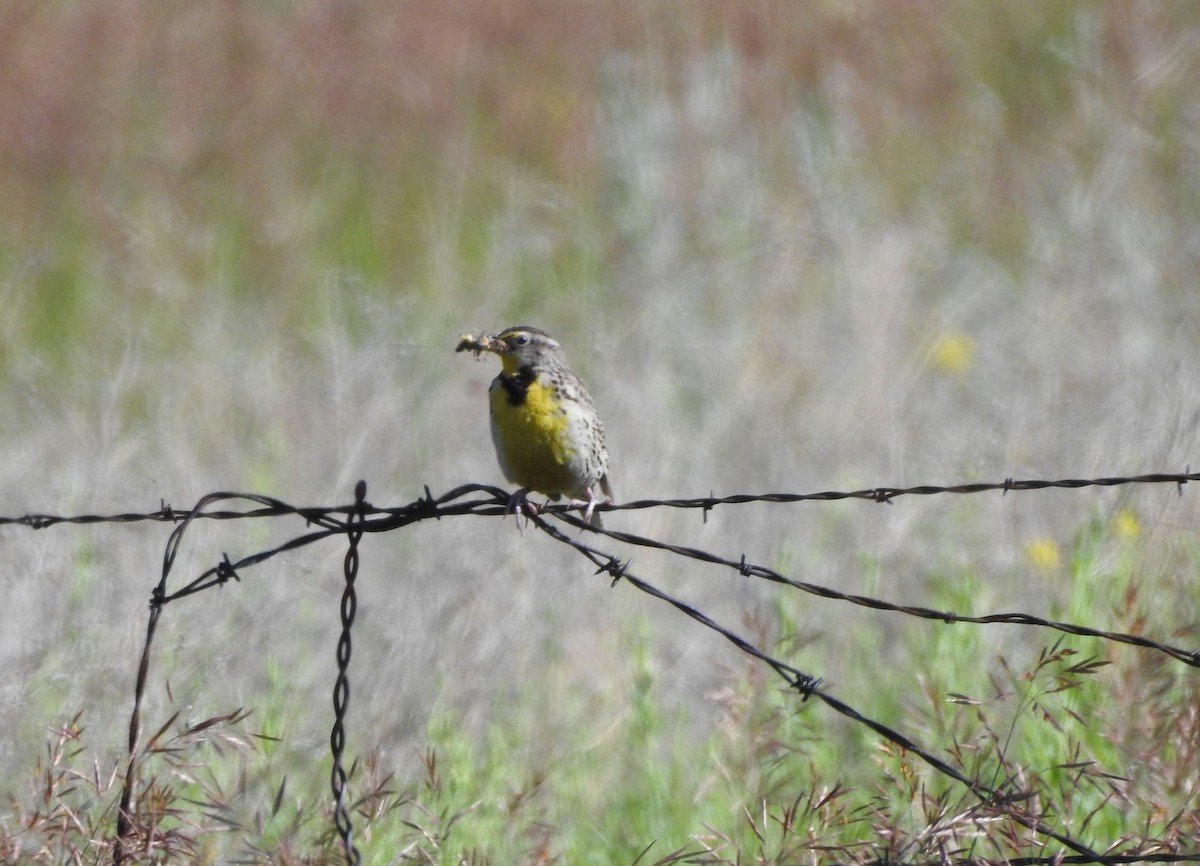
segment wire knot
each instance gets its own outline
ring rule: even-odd
[[[231,579],[240,583],[240,577],[237,573],[232,564],[227,553],[223,555],[222,561],[216,567],[216,584],[223,584],[227,582]]]
[[[625,576],[631,561],[623,562],[614,556],[609,558],[607,562],[601,565],[597,569],[596,574],[607,573],[613,577],[609,588],[614,587]]]
[[[424,496],[418,498],[415,504],[418,517],[431,516],[440,521],[441,515],[431,491],[428,485],[424,485]]]
[[[805,674],[798,674],[791,685],[800,692],[802,701],[807,701],[815,692],[819,687],[822,681],[821,677],[816,677]]]

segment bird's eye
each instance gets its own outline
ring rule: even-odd
[[[529,341],[529,336],[525,334],[521,334],[516,337],[515,342],[516,344],[521,346],[526,345]]]

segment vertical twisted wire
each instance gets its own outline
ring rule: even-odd
[[[346,801],[347,775],[343,765],[345,738],[344,722],[349,703],[350,689],[348,670],[351,657],[351,632],[357,608],[355,585],[359,564],[358,545],[364,531],[358,529],[348,532],[349,545],[344,560],[345,585],[340,607],[342,630],[336,653],[338,672],[333,692],[335,721],[331,733],[331,749],[333,760],[331,775],[331,786],[335,804],[334,815],[336,830],[343,843],[347,862],[351,866],[359,866],[362,856],[352,840],[353,827]],[[349,518],[351,525],[357,520],[360,525],[365,518],[366,482],[360,480],[355,487],[356,510]]]

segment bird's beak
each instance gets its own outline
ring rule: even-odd
[[[480,341],[485,351],[489,351],[498,354],[503,354],[509,351],[510,347],[506,341],[498,338],[500,335],[481,336]]]

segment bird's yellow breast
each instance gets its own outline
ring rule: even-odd
[[[523,487],[557,498],[560,494],[575,495],[581,481],[571,467],[576,451],[570,436],[569,420],[553,386],[545,384],[539,375],[518,391],[514,385],[506,387],[500,377],[493,384],[489,392],[493,438],[501,467],[507,478]]]

